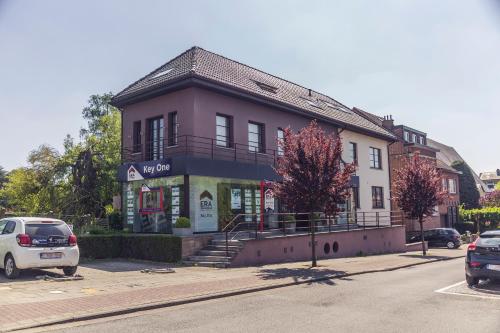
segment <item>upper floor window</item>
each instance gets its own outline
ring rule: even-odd
[[[425,145],[425,140],[424,136],[420,136],[419,139],[420,142],[418,142],[422,145]]]
[[[148,137],[149,140],[148,145],[148,149],[149,159],[153,160],[162,159],[164,155],[163,156],[164,140],[164,121],[163,117],[156,117],[158,118],[148,119],[148,128],[149,132]]]
[[[232,139],[231,141],[232,133],[232,121],[231,117],[223,115],[216,115],[216,145],[227,148],[232,147]]]
[[[409,142],[409,133],[408,131],[404,131],[404,141]]]
[[[264,126],[265,125],[256,123],[250,122],[248,124],[248,142],[249,150],[253,152],[260,152],[260,153],[264,152]]]
[[[372,186],[372,208],[384,208],[383,191],[383,187]]]
[[[168,145],[170,146],[174,146],[178,144],[178,129],[179,125],[178,120],[178,116],[177,112],[170,112],[168,115],[168,127],[169,125],[168,132]]]
[[[357,154],[357,143],[353,142],[349,142],[349,162],[356,163],[357,165],[357,159],[358,161]]]
[[[277,137],[278,149],[277,147],[278,156],[282,156],[284,153],[282,145],[284,141],[284,133],[283,129],[279,128],[277,130]]]
[[[444,191],[448,191],[448,186],[447,179],[444,179],[443,177],[442,182],[442,190]]]
[[[450,194],[456,194],[456,184],[455,179],[448,179],[448,189]]]
[[[142,135],[141,128],[141,121],[137,121],[133,123],[133,153],[141,152],[141,144],[142,138],[141,140]]]
[[[370,167],[376,169],[380,169],[382,168],[381,161],[381,149],[370,147]]]
[[[417,135],[416,134],[412,134],[412,141],[413,143],[417,143]]]

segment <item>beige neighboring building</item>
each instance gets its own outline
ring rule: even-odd
[[[494,190],[497,183],[500,182],[500,169],[498,169],[494,172],[486,172],[480,173],[479,178],[480,176],[481,181],[486,185],[486,191],[489,192]]]
[[[388,146],[390,141],[359,133],[347,130],[342,130],[340,134],[343,146],[343,161],[350,163],[356,160],[357,164],[356,173],[358,185],[352,188],[353,192],[349,201],[348,211],[358,213],[354,215],[357,219],[358,224],[362,224],[362,217],[359,212],[365,212],[365,221],[373,223],[378,213],[380,223],[388,223],[390,220],[391,202],[390,197],[390,175],[389,171]]]

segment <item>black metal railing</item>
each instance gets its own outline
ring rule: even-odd
[[[188,156],[218,160],[236,161],[246,163],[273,165],[274,166],[279,155],[277,150],[273,149],[267,149],[263,147],[258,148],[254,146],[232,142],[228,143],[213,138],[209,138],[190,135],[179,136],[174,140],[168,139],[149,141],[139,145],[135,145],[123,148],[122,163],[133,162],[140,162],[178,156]],[[177,143],[171,146],[172,141]]]
[[[284,236],[292,234],[301,234],[310,233],[314,230],[316,232],[351,231],[363,229],[385,228],[395,226],[403,226],[405,223],[405,218],[402,212],[398,211],[379,211],[375,212],[343,212],[339,213],[335,216],[329,216],[323,213],[314,213],[314,217],[311,222],[309,214],[299,213],[288,213],[238,214],[221,230],[225,235],[226,256],[229,255],[229,242],[236,239],[258,239],[271,237]]]

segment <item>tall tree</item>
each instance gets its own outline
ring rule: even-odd
[[[289,127],[284,132],[284,139],[278,143],[283,151],[283,156],[279,158],[276,169],[277,174],[283,179],[279,182],[274,183],[273,187],[276,197],[280,199],[283,204],[294,213],[308,214],[311,233],[312,266],[317,267],[316,254],[314,212],[327,210],[331,213],[336,213],[336,207],[348,197],[350,176],[355,172],[355,164],[343,164],[341,159],[342,147],[340,138],[333,135],[327,135],[318,125],[316,121],[312,121],[307,127],[294,134]]]
[[[4,183],[7,181],[7,172],[1,165],[0,168],[0,188],[2,188]]]
[[[451,166],[456,170],[462,172],[459,176],[459,190],[460,200],[461,204],[463,204],[465,209],[470,209],[479,208],[479,204],[480,194],[477,188],[475,179],[470,169],[466,163],[462,161],[454,161]]]
[[[425,158],[421,158],[417,152],[413,157],[407,159],[403,167],[395,171],[395,186],[394,197],[396,202],[399,207],[405,214],[407,218],[418,220],[420,227],[423,255],[426,255],[425,243],[423,229],[423,224],[426,217],[430,216],[434,213],[435,207],[443,202],[447,195],[446,191],[443,190],[441,184],[441,177],[440,173],[433,162]]]

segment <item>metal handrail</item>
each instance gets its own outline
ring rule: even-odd
[[[162,158],[168,156],[190,155],[220,160],[231,160],[257,164],[269,164],[274,165],[279,155],[276,149],[266,149],[268,148],[257,149],[252,145],[233,142],[228,146],[218,144],[218,140],[213,138],[190,135],[183,135],[177,137],[175,145],[168,145],[172,141],[167,138],[160,140],[152,140],[136,145],[126,146],[122,148],[123,162],[136,162]]]
[[[334,226],[345,226],[347,231],[363,229],[384,228],[403,224],[406,220],[402,212],[398,211],[379,211],[375,212],[340,212],[333,216],[329,216],[321,212],[313,213],[319,216],[312,223],[308,223],[310,227],[303,227],[311,233],[312,228],[316,230],[321,227],[328,227],[328,232],[332,232],[332,221],[335,221]],[[229,241],[234,239],[240,234],[244,232],[255,232],[255,239],[259,238],[260,213],[254,213],[248,214],[242,213],[236,215],[222,230],[225,234],[226,254],[229,258]],[[285,224],[294,223],[303,223],[311,221],[307,218],[299,218],[292,221],[282,220],[274,221],[282,224],[282,231],[285,236],[288,229]],[[307,213],[274,213],[268,214],[264,213],[265,217],[276,216],[292,216],[297,217],[310,215]],[[252,221],[246,221],[236,222],[239,218],[252,216]],[[250,226],[244,230],[236,230],[245,225]],[[280,227],[272,229],[266,229],[266,231],[280,230]],[[345,223],[339,223],[339,219],[345,219]],[[229,235],[235,233],[230,239]],[[319,222],[324,225],[318,225]]]

